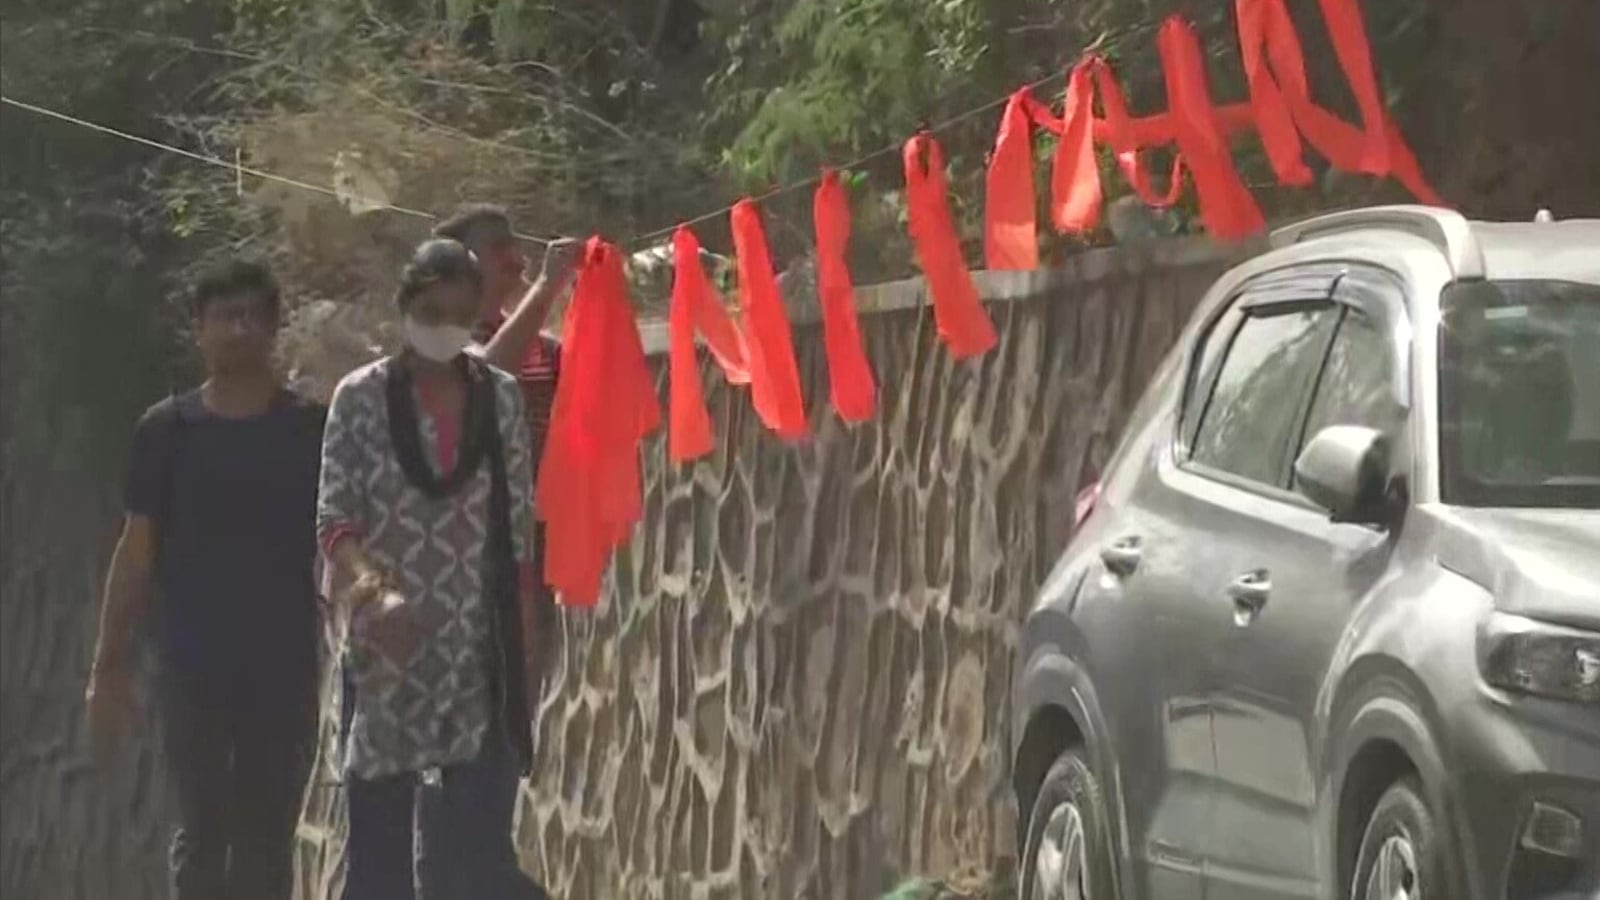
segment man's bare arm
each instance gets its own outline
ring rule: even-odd
[[[525,358],[530,346],[540,333],[556,300],[571,284],[582,245],[577,240],[561,239],[551,243],[547,249],[541,273],[495,335],[485,345],[484,356],[489,363],[503,370],[515,372]]]
[[[147,618],[150,608],[155,558],[155,530],[153,521],[145,516],[131,514],[126,517],[123,529],[113,552],[104,590],[94,665],[95,672],[120,671],[126,668],[134,630]]]
[[[135,630],[148,616],[151,602],[155,559],[155,526],[148,517],[129,513],[112,556],[104,590],[99,631],[91,673],[85,696],[92,736],[98,750],[107,751],[124,731],[131,717],[133,702],[132,680],[129,668],[130,648]]]

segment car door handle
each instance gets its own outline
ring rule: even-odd
[[[1227,593],[1233,602],[1235,624],[1240,627],[1247,627],[1257,618],[1269,599],[1271,588],[1269,573],[1265,570],[1256,570],[1239,575],[1228,588]]]
[[[1142,540],[1135,536],[1129,536],[1118,540],[1102,549],[1100,554],[1103,562],[1108,570],[1119,577],[1128,577],[1136,571],[1142,559]]]

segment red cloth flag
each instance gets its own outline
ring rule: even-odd
[[[1173,206],[1182,196],[1184,165],[1181,153],[1174,153],[1167,191],[1163,193],[1156,190],[1138,155],[1142,147],[1171,143],[1171,116],[1165,113],[1139,118],[1131,117],[1121,88],[1108,64],[1096,55],[1085,60],[1093,76],[1093,82],[1104,110],[1104,118],[1092,119],[1094,139],[1110,144],[1120,170],[1135,192],[1148,205],[1161,208]],[[1063,134],[1065,127],[1062,119],[1055,117],[1048,107],[1029,95],[1025,106],[1033,123],[1058,135]]]
[[[1301,47],[1285,8],[1272,0],[1237,0],[1236,8],[1240,46],[1249,90],[1254,123],[1279,182],[1286,185],[1304,186],[1312,182],[1312,173],[1303,161],[1300,136],[1286,95],[1309,98]],[[1285,79],[1289,84],[1280,87],[1279,79]],[[1270,54],[1271,72],[1266,66]]]
[[[695,332],[702,334],[729,384],[749,383],[743,337],[708,279],[701,263],[701,245],[688,227],[680,226],[673,235],[674,277],[669,317],[669,365],[670,399],[669,458],[674,462],[685,462],[708,453],[714,446],[714,435],[706,406],[694,341]]]
[[[1265,226],[1258,207],[1234,167],[1226,135],[1249,128],[1257,129],[1280,183],[1305,186],[1313,177],[1302,157],[1302,140],[1311,144],[1336,168],[1347,171],[1373,171],[1374,157],[1384,156],[1389,173],[1423,202],[1443,206],[1396,127],[1383,114],[1358,9],[1351,0],[1321,0],[1343,67],[1362,108],[1366,129],[1345,122],[1311,100],[1302,48],[1282,0],[1235,0],[1242,52],[1251,94],[1249,101],[1213,107],[1206,81],[1204,60],[1192,29],[1176,16],[1164,22],[1159,40],[1171,109],[1134,119],[1109,64],[1091,54],[1074,66],[1061,119],[1031,96],[1014,96],[1011,105],[1023,109],[1032,123],[1061,136],[1052,177],[1051,215],[1058,230],[1082,233],[1099,222],[1100,186],[1093,141],[1108,143],[1125,178],[1144,202],[1156,207],[1171,206],[1181,195],[1185,170],[1194,175],[1203,218],[1212,234],[1223,239],[1247,236]],[[1167,192],[1157,193],[1138,156],[1140,149],[1177,142]],[[1091,108],[1097,93],[1104,117],[1096,119]],[[1018,179],[1013,168],[1006,168],[1008,184]],[[995,163],[991,163],[991,184],[995,179]],[[1382,154],[1373,148],[1381,140]]]
[[[841,418],[850,422],[866,421],[875,413],[876,397],[874,377],[863,348],[852,282],[846,259],[850,227],[848,199],[836,171],[826,170],[814,195],[813,213],[818,261],[818,290],[822,314],[832,402]]]
[[[1014,93],[1007,101],[987,170],[985,214],[985,254],[987,268],[993,270],[1033,270],[1038,268],[1037,213],[1033,165],[1032,128],[1027,106],[1032,97],[1026,87]]]
[[[955,359],[966,359],[986,352],[998,343],[998,334],[979,300],[975,285],[965,264],[948,205],[945,163],[941,148],[931,135],[919,133],[906,142],[903,149],[903,161],[908,193],[909,231],[932,298],[938,332]]]
[[[680,227],[674,236],[674,279],[669,311],[669,419],[668,454],[672,462],[688,461],[710,452],[715,444],[709,412],[706,408],[693,337],[695,305],[698,299],[691,283],[693,270],[705,278],[698,259],[698,246],[691,251],[686,251],[684,237],[688,235],[688,241],[697,244],[686,229]]]
[[[1237,239],[1259,232],[1266,226],[1264,216],[1236,170],[1207,85],[1204,59],[1195,31],[1176,14],[1164,22],[1157,38],[1171,111],[1173,131],[1196,185],[1202,218],[1210,234],[1220,239]]]
[[[1262,79],[1274,80],[1302,136],[1338,170],[1370,172],[1380,154],[1373,150],[1374,131],[1369,127],[1365,132],[1314,103],[1310,96],[1301,46],[1282,0],[1238,0],[1240,41],[1245,50],[1246,71],[1253,87]],[[1364,113],[1376,104],[1376,85],[1358,9],[1340,9],[1326,21],[1336,43],[1346,46],[1339,57]],[[1386,146],[1382,155],[1386,171],[1425,204],[1446,205],[1443,199],[1428,183],[1401,132],[1385,119],[1379,131]],[[1265,58],[1249,48],[1265,46]],[[1271,63],[1271,75],[1261,71],[1265,63]],[[1325,16],[1334,1],[1324,2]],[[1359,98],[1370,91],[1371,97],[1364,102]],[[1351,70],[1365,61],[1365,69]]]
[[[1366,130],[1357,170],[1382,177],[1391,171],[1388,117],[1378,90],[1371,57],[1371,53],[1359,7],[1354,0],[1319,0],[1323,17],[1342,69],[1354,95]]]
[[[1091,232],[1098,223],[1103,196],[1094,149],[1094,92],[1091,72],[1095,58],[1087,57],[1074,66],[1070,75],[1062,117],[1063,126],[1053,166],[1051,210],[1052,221],[1058,232],[1076,234]]]
[[[1129,112],[1124,94],[1109,65],[1101,57],[1091,57],[1094,80],[1105,115],[1104,122],[1107,140],[1111,146],[1121,172],[1143,202],[1153,207],[1166,208],[1176,203],[1182,194],[1184,165],[1182,153],[1174,153],[1167,191],[1164,195],[1156,192],[1138,156],[1140,147],[1133,120]]]
[[[535,500],[538,516],[549,524],[544,577],[566,605],[593,606],[598,600],[602,578],[611,553],[627,540],[642,513],[642,487],[638,464],[639,443],[660,424],[661,412],[630,303],[619,250],[595,236],[589,240],[564,329],[564,372],[558,384],[541,469]]]
[[[735,385],[748,385],[751,380],[745,335],[731,315],[719,292],[707,277],[701,264],[701,246],[694,234],[686,226],[680,226],[674,234],[675,269],[674,296],[677,290],[676,272],[683,272],[690,280],[686,287],[693,300],[691,322],[706,344],[728,383]]]
[[[767,241],[756,205],[748,198],[739,201],[732,209],[731,224],[737,262],[740,300],[744,315],[753,402],[758,415],[766,426],[785,439],[805,437],[808,429],[797,363],[794,355],[791,329],[772,267]]]

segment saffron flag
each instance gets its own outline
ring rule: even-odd
[[[1053,166],[1051,212],[1054,226],[1059,233],[1080,234],[1093,230],[1098,223],[1103,196],[1094,149],[1094,92],[1091,77],[1093,58],[1089,56],[1075,65],[1070,75],[1062,118],[1062,129]]]
[[[814,195],[813,213],[818,269],[818,291],[822,314],[832,402],[841,418],[850,423],[872,418],[876,403],[876,389],[873,374],[862,344],[853,286],[847,263],[850,222],[848,199],[836,171],[826,170]]]
[[[1033,270],[1038,268],[1037,209],[1033,168],[1032,125],[1028,111],[1029,91],[1025,88],[1017,91],[1007,101],[986,175],[985,230],[985,255],[987,268],[991,270]]]
[[[1209,232],[1220,239],[1239,239],[1263,230],[1266,220],[1236,169],[1207,85],[1204,59],[1194,28],[1175,15],[1162,25],[1157,40],[1171,111],[1173,133],[1193,177],[1198,196],[1201,216]]]
[[[1387,175],[1391,171],[1387,113],[1380,98],[1371,58],[1370,48],[1359,8],[1354,0],[1319,0],[1323,17],[1343,72],[1355,96],[1364,126],[1364,138],[1356,170],[1375,175]]]
[[[700,259],[702,248],[692,231],[681,225],[673,234],[674,278],[669,313],[669,458],[675,462],[685,462],[708,453],[714,446],[714,437],[704,395],[694,343],[696,331],[703,335],[730,384],[749,383],[743,338],[704,272]]]
[[[1286,95],[1308,98],[1301,47],[1284,6],[1270,0],[1237,0],[1236,9],[1240,46],[1256,128],[1279,182],[1286,185],[1301,186],[1310,184],[1313,174],[1303,161],[1300,136]],[[1279,79],[1288,79],[1288,86],[1280,86]],[[1272,72],[1266,65],[1270,55]]]
[[[980,302],[971,274],[966,267],[949,209],[944,156],[939,145],[929,134],[921,133],[907,141],[903,149],[903,161],[907,187],[909,211],[909,231],[932,298],[937,329],[953,357],[959,360],[985,353],[996,345],[999,336]]]
[[[1059,118],[1024,89],[1009,99],[989,171],[991,208],[1009,208],[995,201],[999,185],[1021,185],[1016,152],[1000,167],[1001,138],[1016,132],[1016,110],[1025,111],[1029,121],[1060,136],[1052,174],[1051,216],[1057,231],[1080,234],[1097,226],[1102,193],[1094,148],[1095,141],[1109,146],[1123,175],[1146,205],[1168,207],[1180,199],[1186,174],[1195,181],[1203,220],[1217,238],[1241,238],[1264,228],[1264,217],[1233,165],[1228,135],[1252,127],[1258,132],[1279,183],[1292,186],[1309,185],[1313,174],[1302,158],[1302,141],[1313,145],[1336,169],[1391,175],[1423,203],[1446,205],[1425,179],[1413,153],[1384,112],[1372,69],[1370,48],[1355,0],[1319,0],[1343,69],[1362,110],[1362,127],[1344,121],[1311,100],[1301,45],[1282,0],[1235,0],[1241,50],[1251,95],[1247,102],[1213,106],[1199,43],[1192,28],[1178,15],[1167,17],[1158,38],[1170,109],[1135,119],[1108,62],[1092,54],[1079,61],[1070,74],[1064,112]],[[1167,191],[1156,190],[1138,155],[1141,149],[1176,143]],[[1002,232],[992,211],[986,236],[991,247]],[[1003,218],[1011,229],[1021,229],[1014,214]],[[1096,98],[1104,112],[1098,119],[1092,111]]]
[[[1301,135],[1336,168],[1345,171],[1370,171],[1380,161],[1389,173],[1423,203],[1442,206],[1447,204],[1426,180],[1415,157],[1398,129],[1385,119],[1376,133],[1369,127],[1366,131],[1342,120],[1311,100],[1302,49],[1282,0],[1237,0],[1239,34],[1247,75],[1252,91],[1252,104],[1257,106],[1257,128],[1261,127],[1255,94],[1259,86],[1270,81],[1269,94],[1275,86],[1278,96],[1286,106]],[[1343,9],[1327,22],[1337,44],[1342,43],[1347,49],[1338,53],[1356,95],[1377,90],[1358,10]],[[1372,149],[1375,139],[1385,141],[1382,154]],[[1358,101],[1358,106],[1368,109],[1374,101]],[[1278,158],[1274,155],[1274,165],[1283,179]],[[1353,73],[1348,66],[1367,64]]]
[[[1154,189],[1138,155],[1140,147],[1133,120],[1129,112],[1124,94],[1109,65],[1101,57],[1093,56],[1091,65],[1096,88],[1105,114],[1104,123],[1107,138],[1123,176],[1145,204],[1159,208],[1166,208],[1176,203],[1182,194],[1184,165],[1181,152],[1174,152],[1167,190],[1163,195]]]
[[[1064,137],[1058,146],[1052,180],[1052,213],[1069,234],[1092,230],[1103,194],[1092,145],[1097,139],[1110,145],[1121,173],[1145,204],[1160,208],[1173,206],[1182,195],[1185,166],[1181,153],[1174,153],[1167,191],[1156,191],[1138,153],[1144,144],[1170,141],[1168,116],[1133,119],[1120,87],[1108,64],[1096,55],[1088,55],[1077,65],[1069,82],[1068,116],[1074,118],[1074,129],[1067,138],[1067,122],[1055,116],[1024,87],[1011,97],[989,168],[989,224],[986,236],[991,268],[1001,268],[993,260],[1007,251],[1001,246],[1005,233],[1026,233],[1036,255],[1030,146],[1027,157],[1014,148],[1022,142],[1006,137],[1021,130],[1013,121],[1013,109],[1025,117],[1025,121]],[[1026,186],[1029,207],[1023,222],[1022,203],[1012,199],[996,200],[997,195],[1021,194],[1022,171],[1028,171]],[[1104,110],[1104,119],[1093,118],[1092,103],[1096,93]],[[1002,163],[1002,146],[1008,147],[1009,154]]]
[[[741,307],[743,311],[753,404],[763,424],[787,440],[805,437],[808,429],[797,363],[794,355],[791,330],[773,270],[767,241],[756,205],[747,198],[736,203],[731,212],[732,233],[736,256]]]
[[[564,371],[558,385],[540,470],[551,476],[539,479],[535,499],[537,515],[549,524],[545,553],[545,579],[566,605],[593,606],[598,600],[603,574],[612,552],[626,541],[642,513],[642,489],[638,461],[640,443],[660,425],[661,413],[627,290],[619,249],[595,236],[589,240],[564,328]]]

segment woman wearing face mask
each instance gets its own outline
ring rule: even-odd
[[[408,900],[420,894],[427,900],[537,898],[544,894],[518,870],[511,835],[518,777],[530,767],[531,747],[524,692],[517,568],[531,554],[531,513],[523,499],[532,492],[528,430],[518,382],[467,351],[482,283],[475,258],[455,240],[431,240],[420,246],[402,275],[397,301],[404,319],[405,350],[349,374],[334,393],[324,438],[318,522],[325,551],[346,588],[342,596],[349,623],[344,658],[350,711],[345,751],[349,831],[345,900]]]

